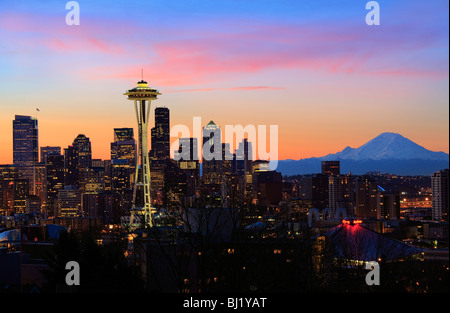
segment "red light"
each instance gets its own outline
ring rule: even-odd
[[[361,224],[362,222],[362,220],[342,220],[342,224],[348,225]]]

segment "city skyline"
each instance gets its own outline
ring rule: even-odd
[[[30,1],[19,1],[1,5],[0,16],[1,91],[0,122],[0,164],[12,163],[12,146],[11,123],[15,115],[37,116],[39,123],[39,145],[65,147],[79,134],[84,134],[91,139],[93,158],[108,159],[113,128],[134,127],[135,118],[131,107],[120,95],[139,80],[143,68],[146,81],[164,94],[156,105],[172,109],[171,124],[192,125],[192,116],[200,116],[204,125],[212,119],[219,126],[227,124],[279,125],[279,159],[297,159],[321,156],[342,150],[346,146],[356,147],[383,132],[390,131],[402,134],[430,150],[448,152],[448,26],[448,2],[440,1],[425,4],[400,1],[393,3],[380,2],[382,15],[380,27],[370,27],[365,24],[365,3],[352,1],[337,4],[330,1],[305,4],[288,1],[277,3],[239,3],[235,1],[208,3],[194,1],[189,4],[173,3],[167,7],[158,1],[142,5],[139,10],[127,7],[125,2],[108,3],[101,1],[81,3],[81,23],[78,27],[65,25],[65,5],[51,1],[38,6]],[[144,21],[141,17],[150,12],[157,12],[157,18]]]
[[[149,155],[153,157],[154,149],[156,149],[160,155],[155,158],[165,158],[165,157],[177,160],[177,154],[181,148],[181,140],[178,144],[178,140],[194,139],[201,142],[203,139],[203,144],[197,147],[194,157],[195,160],[202,162],[202,149],[210,149],[202,146],[206,144],[205,137],[195,137],[195,133],[184,137],[182,133],[178,133],[178,137],[170,137],[170,144],[160,135],[168,137],[171,130],[169,127],[170,123],[170,110],[165,107],[157,107],[152,108],[152,112],[165,112],[164,115],[165,122],[157,113],[153,118],[151,122],[153,126],[148,132],[149,138],[149,143],[152,142],[148,148]],[[226,157],[231,158],[233,154],[228,154],[232,151],[239,150],[243,141],[247,141],[256,147],[258,140],[257,136],[251,140],[246,132],[243,133],[243,138],[239,139],[239,137],[233,138],[232,142],[227,142],[227,135],[223,135],[223,127],[220,125],[216,125],[212,120],[208,123],[202,123],[202,132],[211,125],[213,125],[218,129],[218,133],[221,137],[217,142],[213,141],[215,146],[227,145],[228,155],[216,156],[225,159]],[[107,148],[111,150],[106,151],[104,158],[96,156],[91,150],[93,148],[89,147],[92,159],[103,160],[112,160],[112,145],[118,141],[119,136],[131,136],[130,138],[134,137],[133,133],[136,131],[134,127],[114,127],[112,130],[112,139],[107,143],[111,145]],[[51,146],[38,144],[39,139],[39,135],[36,135],[36,159],[35,163],[44,163],[44,156],[53,151],[64,149],[64,147],[70,147],[75,143],[69,143],[73,140],[69,140],[64,146],[55,145]],[[388,132],[384,132],[363,145],[356,148],[360,149],[375,140],[384,136],[394,136],[391,138],[401,138],[422,149],[431,153],[442,153],[438,156],[443,159],[444,155],[442,151],[432,151],[413,142],[399,134]],[[12,125],[18,120],[29,120],[38,123],[38,119],[32,116],[16,115]],[[340,159],[339,153],[343,153],[349,149],[356,149],[352,147],[348,146],[343,150],[336,154],[321,155],[320,158],[328,158],[331,156]],[[234,136],[240,135],[239,125],[226,125],[227,126],[231,126],[230,131]],[[269,150],[269,158],[260,158],[257,152],[253,151],[252,161],[261,160],[269,161],[271,155]],[[408,158],[413,157],[410,150],[405,154],[401,154],[403,158]],[[87,137],[85,134],[80,132],[76,135],[75,140],[80,137]],[[161,130],[157,131],[155,130],[162,127],[165,127],[164,131]],[[120,135],[120,131],[124,132],[125,135]],[[418,158],[424,158],[423,154],[422,156],[418,156]],[[38,131],[40,127],[36,127],[36,131]],[[394,155],[394,159],[400,157]],[[88,139],[91,146],[91,141],[89,137]],[[270,150],[271,146],[265,148]],[[12,153],[16,153],[13,148]],[[279,157],[277,160],[283,161]],[[13,165],[14,162],[8,163]],[[212,145],[212,140],[209,144]]]
[[[449,264],[448,218],[449,204],[449,3],[445,1],[395,1],[201,0],[106,1],[17,0],[0,4],[0,294],[28,293],[55,294],[142,293],[146,300],[180,308],[253,308],[283,311],[280,305],[301,304],[300,295],[321,294],[427,294],[448,292]]]

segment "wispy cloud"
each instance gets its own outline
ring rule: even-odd
[[[176,93],[195,92],[199,92],[220,91],[233,91],[242,90],[246,91],[255,90],[280,90],[284,89],[286,88],[282,87],[260,86],[244,86],[240,87],[220,88],[203,88],[195,89],[175,90],[167,90],[163,92],[166,93]]]

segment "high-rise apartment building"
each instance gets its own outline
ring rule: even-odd
[[[377,196],[377,216],[376,214],[377,219],[388,220],[400,220],[400,194],[397,192],[386,192],[379,189]]]
[[[332,211],[332,215],[335,216],[336,212],[340,207],[346,210],[348,216],[354,216],[355,210],[354,178],[350,175],[340,176],[334,176],[330,175],[329,178],[329,185],[328,189],[329,199],[329,207]]]
[[[377,183],[375,179],[369,176],[362,176],[355,180],[355,215],[360,218],[376,218],[377,216],[378,187]]]
[[[444,221],[448,222],[449,200],[449,169],[446,169],[433,173],[431,177],[432,199],[432,219],[438,221]]]

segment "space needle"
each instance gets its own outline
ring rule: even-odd
[[[161,95],[158,90],[150,88],[147,82],[142,79],[137,83],[137,87],[128,90],[124,95],[128,96],[128,100],[133,101],[135,109],[138,127],[138,149],[137,153],[138,157],[136,167],[133,191],[133,197],[130,220],[130,228],[136,228],[142,225],[147,225],[152,228],[154,224],[153,216],[156,211],[151,204],[150,183],[150,168],[148,150],[148,125],[150,113],[151,101],[156,100],[158,95]]]

